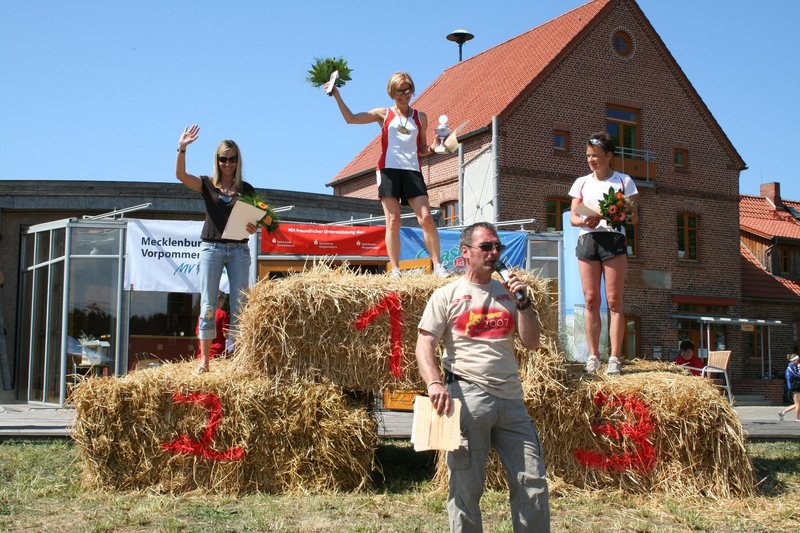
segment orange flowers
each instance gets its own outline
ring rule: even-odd
[[[601,214],[611,227],[616,230],[620,229],[630,216],[635,204],[620,191],[615,191],[613,187],[610,187],[608,192],[604,195],[599,204]]]

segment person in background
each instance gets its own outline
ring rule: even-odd
[[[225,292],[219,291],[215,316],[215,325],[216,335],[211,343],[209,355],[211,359],[223,354],[226,352],[226,341],[228,333],[230,320],[229,315],[224,308],[225,301],[227,296]],[[199,334],[200,320],[198,316],[198,323],[196,329],[196,334]],[[198,359],[202,357],[201,353],[199,350],[197,355]],[[201,343],[200,338],[198,340],[198,347]]]
[[[220,280],[224,268],[227,273],[230,286],[230,313],[232,317],[230,336],[236,331],[236,323],[243,298],[243,292],[249,286],[250,255],[248,239],[238,240],[223,239],[222,236],[234,205],[241,195],[251,195],[255,193],[254,188],[243,180],[243,164],[240,150],[233,140],[224,140],[219,143],[214,156],[214,170],[212,176],[195,176],[186,171],[186,148],[199,137],[199,128],[196,124],[184,129],[178,141],[176,168],[176,177],[191,190],[201,194],[205,205],[205,220],[201,235],[200,262],[201,303],[198,336],[201,348],[201,363],[197,370],[198,374],[208,372],[212,341],[217,335],[215,320]],[[258,228],[249,222],[246,229],[252,236]]]
[[[798,365],[800,358],[797,354],[791,353],[787,355],[788,363],[785,375],[787,388],[793,400],[794,404],[778,412],[779,419],[783,421],[786,414],[793,410],[795,411],[795,421],[800,423],[800,369]]]
[[[620,356],[622,352],[626,325],[623,307],[624,285],[628,262],[626,237],[624,225],[618,229],[614,229],[600,216],[581,216],[575,211],[580,203],[597,206],[610,187],[635,201],[638,191],[631,177],[613,170],[611,164],[616,147],[608,132],[593,133],[587,142],[586,157],[591,173],[575,180],[568,194],[572,197],[570,223],[580,229],[576,250],[586,310],[585,331],[589,352],[584,372],[595,373],[600,369],[599,349],[601,328],[600,306],[601,302],[601,278],[605,278],[605,288],[610,317],[609,332],[611,349],[606,374],[619,374],[621,367]],[[635,209],[629,221],[635,223],[638,217]]]
[[[695,353],[695,344],[689,339],[681,341],[679,345],[680,353],[673,362],[677,365],[685,366],[690,371],[692,375],[698,376],[702,374],[703,362]]]
[[[404,72],[397,72],[389,79],[387,90],[389,97],[394,100],[394,106],[387,108],[381,107],[365,112],[353,113],[344,102],[338,89],[329,82],[323,86],[335,99],[346,124],[365,124],[376,123],[381,126],[381,154],[376,171],[378,191],[385,215],[387,251],[392,269],[391,276],[400,277],[400,245],[401,205],[411,205],[423,233],[424,242],[433,263],[433,274],[439,277],[447,277],[447,272],[440,260],[440,238],[431,213],[426,184],[420,169],[420,157],[434,154],[433,147],[426,143],[427,119],[425,114],[410,107],[410,101],[415,91],[414,83],[409,74]]]
[[[530,350],[538,348],[540,332],[538,315],[531,305],[527,286],[513,272],[505,283],[491,278],[503,247],[493,225],[481,221],[466,228],[461,232],[460,251],[467,264],[464,276],[436,290],[429,299],[419,324],[416,348],[416,359],[433,406],[439,414],[450,412],[453,398],[461,400],[461,446],[456,450],[447,452],[449,487],[447,506],[451,532],[482,531],[480,501],[484,488],[486,461],[491,447],[496,450],[506,471],[514,531],[546,532],[550,530],[549,502],[543,452],[535,426],[526,409],[514,345],[514,334],[518,334],[523,346]],[[442,360],[445,376],[443,380],[435,351],[441,339],[443,343]],[[527,296],[519,303],[514,293],[520,291]]]

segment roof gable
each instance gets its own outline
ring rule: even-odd
[[[693,104],[730,156],[732,164],[740,170],[746,168],[743,160],[645,15],[634,0],[592,0],[587,3],[528,31],[482,52],[445,70],[413,103],[413,107],[434,116],[428,116],[428,140],[433,138],[438,115],[447,114],[451,128],[469,121],[460,135],[462,139],[470,134],[488,130],[493,116],[504,116],[559,64],[559,59],[570,52],[607,12],[620,5],[628,9],[653,41],[671,74],[676,77]],[[376,136],[335,176],[328,186],[373,171],[380,154],[380,136]]]

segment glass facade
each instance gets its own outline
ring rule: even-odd
[[[120,337],[123,332],[119,319],[122,300],[121,285],[125,221],[78,221],[70,219],[31,227],[21,238],[23,264],[21,276],[22,300],[20,310],[22,320],[18,321],[18,352],[20,356],[17,378],[17,399],[26,401],[62,405],[65,401],[69,385],[75,382],[77,374],[88,372],[107,375],[118,374]]]

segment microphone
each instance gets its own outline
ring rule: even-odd
[[[509,279],[509,272],[507,267],[502,260],[498,259],[494,263],[493,268],[501,277],[507,283]],[[517,303],[520,304],[526,301],[527,297],[526,293],[521,290],[516,290],[514,294],[517,300]]]

